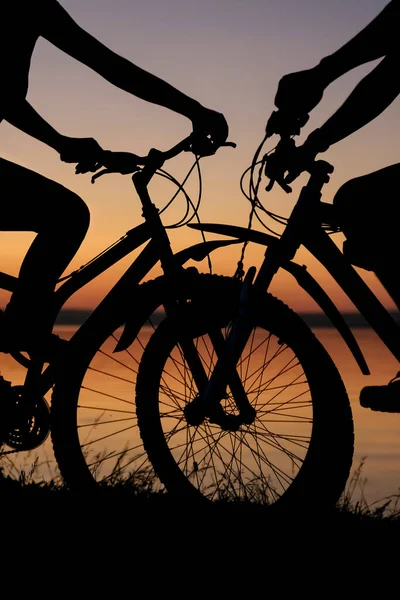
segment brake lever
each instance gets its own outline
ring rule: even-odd
[[[93,175],[91,179],[91,183],[94,184],[96,179],[106,174],[114,173],[116,172],[109,169],[104,169]]]
[[[120,152],[104,151],[102,160],[99,164],[99,168],[104,167],[101,171],[96,172],[91,179],[92,184],[101,176],[108,174],[119,174],[123,175],[132,174],[141,169],[140,165],[144,165],[146,161],[145,157],[141,157],[127,152]]]
[[[279,183],[278,184],[286,193],[290,193],[292,192],[292,188],[287,184],[283,181],[275,180],[276,179],[271,179],[268,185],[265,189],[268,193],[269,192],[272,190],[275,183]]]
[[[97,179],[102,176],[108,174],[119,174],[123,175],[136,173],[138,171],[142,168],[138,166],[135,170],[129,170],[129,172],[123,172],[120,170],[104,169],[98,172],[94,175],[93,175],[91,179],[91,183],[94,184],[96,180]]]
[[[229,147],[236,148],[237,144],[233,142],[229,142],[229,141],[225,142],[220,145],[215,149],[213,148],[211,144],[212,144],[211,140],[208,139],[206,143],[210,144],[209,149],[210,147],[210,151],[206,151],[205,147],[203,151],[201,154],[202,157],[215,155],[214,154],[218,151],[219,148],[224,147]],[[187,152],[193,152],[193,147],[191,143],[186,149]]]

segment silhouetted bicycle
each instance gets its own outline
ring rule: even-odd
[[[211,275],[199,275],[193,266],[185,270],[182,266],[189,260],[201,261],[217,248],[233,243],[225,240],[202,242],[174,254],[170,245],[168,234],[160,215],[173,199],[161,211],[152,203],[147,187],[155,174],[171,180],[185,196],[189,206],[184,217],[177,225],[183,225],[197,214],[197,208],[179,183],[162,168],[164,162],[191,148],[192,140],[190,136],[166,152],[153,149],[142,159],[128,153],[105,153],[103,162],[106,169],[94,175],[93,180],[106,173],[134,173],[132,180],[142,204],[144,222],[131,230],[88,263],[62,280],[54,295],[54,321],[66,301],[77,291],[139,247],[148,242],[120,279],[69,340],[61,357],[49,364],[11,348],[10,354],[26,371],[24,384],[13,386],[11,382],[0,379],[0,445],[3,455],[36,448],[44,442],[50,431],[55,456],[63,478],[69,487],[81,489],[93,488],[100,483],[109,484],[116,480],[151,478],[147,458],[140,441],[134,403],[134,390],[138,362],[151,328],[156,326],[164,310],[168,313],[179,311],[189,302],[200,301],[203,294],[213,297],[218,294],[222,278]],[[159,260],[165,275],[145,283],[140,283]],[[13,292],[17,279],[1,272],[0,287]],[[45,396],[54,387],[51,408]],[[198,163],[198,158],[188,175]]]
[[[212,500],[246,500],[266,503],[274,507],[309,508],[333,505],[344,489],[352,463],[354,440],[352,413],[347,393],[339,372],[328,353],[302,319],[267,291],[279,269],[287,270],[325,313],[348,345],[363,374],[370,373],[364,357],[348,325],[330,298],[304,266],[292,261],[301,244],[326,268],[395,357],[400,361],[400,331],[398,325],[352,266],[351,261],[335,244],[329,234],[339,231],[333,205],[321,202],[321,191],[334,167],[319,159],[309,168],[310,178],[302,190],[289,218],[285,219],[266,210],[258,199],[258,190],[269,154],[259,160],[265,137],[253,160],[248,197],[252,204],[252,215],[257,214],[263,223],[262,211],[286,226],[281,236],[223,224],[192,224],[195,228],[266,246],[265,258],[257,274],[254,266],[249,269],[241,285],[240,300],[232,291],[232,283],[224,280],[218,297],[206,305],[191,303],[185,332],[173,316],[166,319],[153,334],[144,352],[137,377],[137,412],[144,445],[155,470],[170,492],[182,496]],[[195,342],[206,376],[202,380],[185,353],[182,342],[188,338]],[[293,133],[282,135],[273,157],[284,165],[287,149],[294,144]]]

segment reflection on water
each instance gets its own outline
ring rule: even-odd
[[[366,456],[366,462],[361,472],[366,479],[365,494],[367,501],[371,503],[393,494],[398,494],[400,490],[400,414],[394,414],[375,412],[361,407],[359,403],[359,395],[362,388],[367,385],[384,385],[397,374],[400,368],[398,363],[374,332],[368,328],[355,328],[353,332],[366,358],[371,374],[367,376],[363,375],[347,347],[335,331],[331,329],[316,329],[315,333],[330,353],[336,364],[343,378],[352,406],[355,431],[355,451],[353,463],[353,469],[359,465],[361,460]]]
[[[261,499],[272,504],[285,492],[300,469],[310,444],[312,428],[312,407],[310,386],[303,368],[294,352],[281,340],[261,327],[257,327],[252,333],[238,361],[237,368],[247,404],[242,408],[255,411],[243,422],[234,399],[242,397],[239,390],[232,381],[221,401],[224,416],[199,421],[195,418],[186,419],[185,410],[197,397],[197,387],[184,356],[173,337],[168,345],[158,342],[158,350],[152,375],[144,387],[151,388],[153,377],[158,393],[145,398],[142,411],[148,409],[148,427],[152,444],[146,446],[149,450],[157,444],[157,456],[164,453],[159,469],[169,461],[170,452],[179,468],[175,477],[181,478],[181,471],[194,488],[210,499],[245,500],[256,502]],[[194,337],[196,348],[207,373],[211,373],[215,367],[216,355],[211,339],[215,331],[209,335],[201,327]],[[154,440],[154,431],[159,431],[159,444]],[[169,477],[170,467],[165,471],[164,478]],[[224,327],[221,334],[227,335]],[[158,427],[160,420],[162,430]]]
[[[80,442],[92,459],[88,461],[96,471],[96,477],[101,479],[112,471],[128,464],[135,469],[149,466],[137,431],[134,395],[138,359],[142,350],[140,344],[136,349],[130,348],[129,353],[111,354],[116,340],[109,340],[95,359],[85,377],[79,400],[78,417]],[[354,333],[364,353],[371,371],[371,376],[363,376],[348,349],[336,332],[330,329],[316,329],[315,333],[330,353],[341,373],[351,401],[355,426],[355,454],[353,468],[357,467],[363,457],[367,457],[362,476],[368,479],[364,491],[368,503],[398,492],[400,485],[400,415],[377,413],[360,407],[358,397],[363,385],[380,385],[390,380],[399,371],[399,364],[370,329],[355,329]],[[29,469],[36,459],[37,463],[36,472],[46,479],[58,477],[50,438],[40,448],[30,453],[21,453],[3,456],[1,465],[16,475],[21,468]],[[15,385],[23,384],[23,369],[7,356],[1,354],[1,374]],[[72,335],[74,327],[57,327],[57,333],[67,339]],[[357,489],[354,498],[362,492]],[[144,337],[140,343],[147,343]]]
[[[109,482],[111,477],[125,477],[140,472],[142,481],[144,473],[148,473],[151,469],[138,432],[134,400],[137,369],[143,349],[152,331],[150,327],[145,327],[127,351],[113,353],[123,329],[115,331],[105,342],[89,363],[82,378],[76,380],[76,394],[71,393],[68,398],[69,414],[76,420],[79,443],[84,459],[81,463],[90,471],[96,480]],[[20,469],[30,471],[33,463],[35,478],[56,479],[60,478],[53,451],[52,441],[49,437],[44,444],[34,451],[6,454],[1,462],[5,471],[17,476]],[[24,370],[9,357],[2,355],[1,374],[15,385],[23,384]],[[56,327],[56,333],[65,339],[69,339],[75,330],[73,326]],[[51,403],[51,391],[45,398]],[[70,421],[69,415],[65,422]]]
[[[149,464],[140,438],[134,402],[137,371],[141,355],[151,333],[151,329],[147,327],[126,351],[113,353],[123,330],[118,330],[106,340],[91,362],[86,372],[79,390],[77,417],[80,445],[88,467],[97,481],[109,481],[112,477],[125,478],[135,473],[143,475],[145,470],[149,470]]]

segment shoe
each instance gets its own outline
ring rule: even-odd
[[[53,333],[41,340],[39,344],[36,340],[26,340],[25,344],[22,343],[22,347],[26,349],[20,351],[26,351],[29,355],[31,359],[37,359],[46,363],[50,363],[62,357],[67,347],[68,341]]]
[[[28,353],[31,359],[37,359],[49,363],[59,358],[65,351],[68,341],[55,334],[51,333],[45,336],[45,337],[18,331],[15,327],[12,328],[3,311],[0,310],[0,352],[8,353],[23,352]]]
[[[369,408],[374,411],[390,413],[400,413],[400,371],[387,385],[379,386],[367,386],[361,390],[360,397],[360,405],[365,408]]]

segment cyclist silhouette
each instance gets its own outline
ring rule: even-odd
[[[348,42],[331,55],[324,58],[314,68],[285,75],[279,82],[275,103],[285,120],[304,124],[308,119],[308,113],[321,101],[324,91],[330,83],[357,66],[378,59],[382,59],[373,70],[363,78],[340,108],[319,128],[312,131],[304,143],[293,151],[288,163],[284,180],[288,184],[295,180],[318,155],[370,122],[385,110],[400,93],[399,63],[400,53],[399,37],[400,17],[400,0],[391,0],[377,17]],[[400,309],[400,281],[391,263],[399,258],[399,240],[400,204],[397,200],[400,174],[400,162],[372,173],[351,180],[343,185],[336,194],[333,202],[337,210],[340,225],[346,237],[344,251],[353,263],[374,272]],[[395,377],[388,385],[364,388],[366,392],[361,394],[361,404],[385,411],[387,405],[393,409],[393,402],[397,401],[400,412],[400,381]]]
[[[198,154],[212,154],[227,138],[228,128],[224,115],[206,108],[167,83],[113,52],[80,27],[56,0],[3,0],[0,9],[0,120],[4,120],[51,147],[59,153],[61,160],[70,163],[77,163],[76,172],[83,173],[100,169],[102,149],[94,139],[68,137],[59,133],[38,114],[26,100],[31,57],[38,38],[43,37],[55,46],[95,71],[112,84],[146,101],[163,106],[190,119],[197,144],[192,150]],[[0,192],[2,199],[0,231],[33,231],[37,234],[22,263],[17,287],[5,311],[7,329],[22,349],[42,347],[43,352],[57,340],[51,333],[50,301],[58,279],[77,251],[86,234],[89,224],[89,210],[82,199],[61,185],[23,167],[0,158]]]

